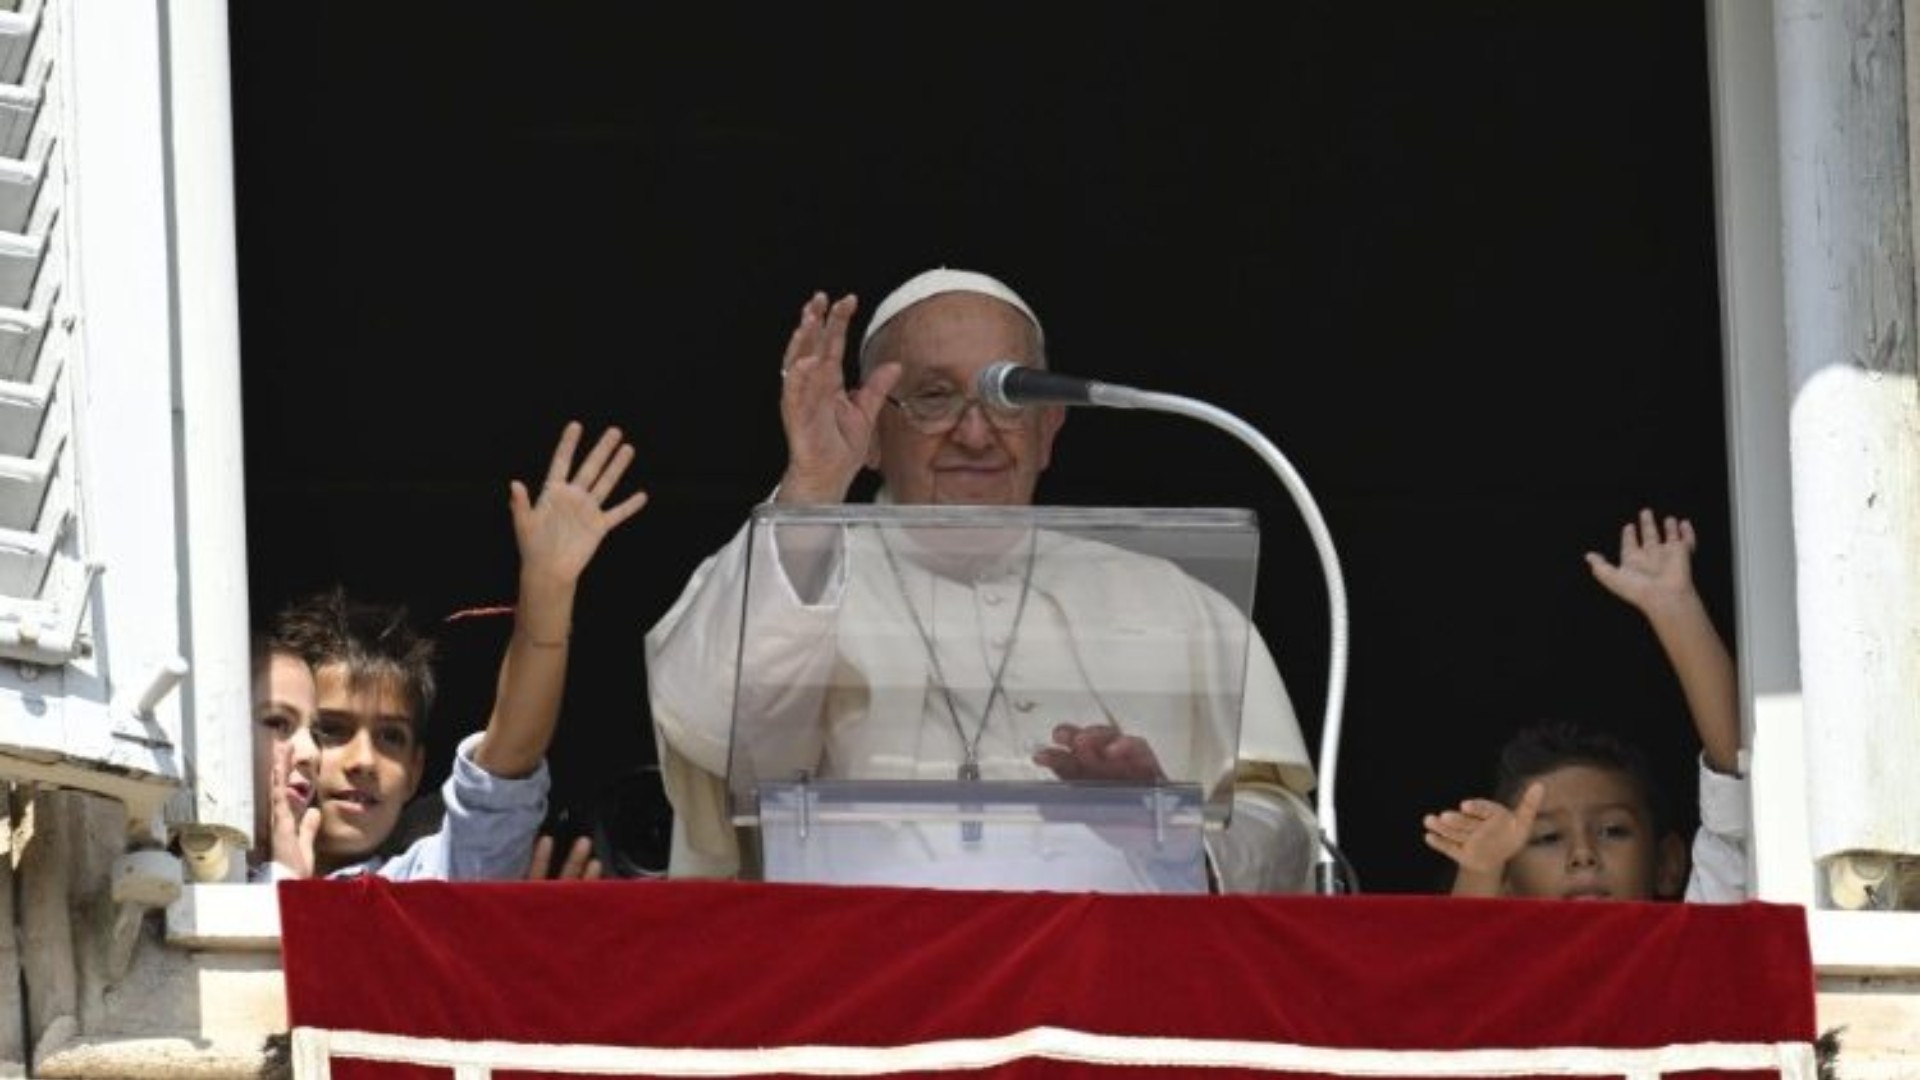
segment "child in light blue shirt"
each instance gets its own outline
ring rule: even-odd
[[[421,736],[435,696],[432,642],[410,627],[404,607],[357,602],[337,588],[303,600],[280,613],[273,635],[311,664],[316,692],[315,716],[305,732],[317,749],[306,814],[318,814],[317,830],[307,821],[285,834],[312,837],[310,849],[273,853],[278,875],[343,877],[374,872],[390,879],[488,880],[526,878],[546,808],[549,779],[544,757],[555,729],[564,688],[572,613],[578,581],[608,532],[635,514],[647,501],[643,491],[606,506],[634,454],[617,428],[609,428],[575,466],[583,429],[577,422],[566,425],[537,498],[519,480],[510,483],[509,502],[521,562],[512,636],[500,666],[493,709],[486,728],[460,740],[450,776],[441,790],[446,812],[439,828],[390,858],[379,854],[421,781],[425,762]]]

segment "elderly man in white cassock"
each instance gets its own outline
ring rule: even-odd
[[[751,706],[783,724],[777,755],[785,766],[820,778],[1153,781],[1217,756],[1233,792],[1227,825],[1205,834],[1206,878],[1225,892],[1310,892],[1319,834],[1309,802],[1315,777],[1286,688],[1258,631],[1232,604],[1169,562],[1029,528],[960,574],[908,535],[861,532],[826,545],[780,544],[778,530],[745,528],[699,566],[678,600],[645,638],[651,712],[665,785],[675,815],[670,874],[684,878],[741,874],[740,838],[732,823],[726,779],[737,692],[765,695]],[[880,503],[990,508],[1030,506],[1066,414],[1060,406],[1003,409],[976,397],[979,372],[1001,360],[1046,369],[1045,336],[1034,310],[1008,285],[983,273],[942,267],[916,274],[882,301],[864,328],[857,387],[848,387],[842,362],[857,298],[816,293],[804,304],[783,356],[781,411],[789,458],[771,501],[785,506],[843,505],[863,468],[880,473]],[[1095,842],[1083,849],[1040,852],[1052,875],[1040,887],[1153,892],[1152,873]],[[927,883],[994,887],[998,882],[943,881],[940,868],[958,833],[907,826],[889,832],[872,859],[925,863]],[[1221,656],[1148,633],[1137,650],[1094,645],[1087,628],[1131,620],[1175,627],[1180,641],[1224,643]],[[891,611],[912,629],[879,643],[840,625],[852,609]],[[951,612],[974,612],[969,641],[952,641],[944,628]],[[771,666],[744,683],[739,679],[742,650]],[[1223,698],[1211,684],[1223,670],[1244,675]],[[1181,710],[1238,715],[1162,716],[1171,701]]]

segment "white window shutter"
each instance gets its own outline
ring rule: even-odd
[[[51,185],[47,176],[57,145],[57,118],[44,106],[52,68],[51,35],[40,37],[38,14],[0,11],[0,656],[33,664],[62,665],[86,647],[78,634],[89,577],[71,525],[75,504],[70,446],[70,404],[64,343],[49,344],[48,328],[65,276],[65,259],[51,258],[64,190],[59,168]]]
[[[157,153],[153,175],[112,179],[92,189],[100,220],[88,247],[79,240],[86,216],[73,138],[71,5],[63,0],[23,0],[0,12],[0,779],[91,791],[122,800],[134,827],[154,825],[160,807],[182,784],[178,705],[158,702],[150,688],[177,680],[180,612],[173,577],[170,335],[161,274],[159,318],[127,325],[111,289],[101,289],[112,310],[91,312],[82,301],[85,263],[166,262],[164,213],[137,211],[158,221],[146,234],[127,227],[114,184],[165,187]],[[146,515],[152,534],[132,537],[124,517],[154,505],[166,512]],[[157,339],[152,347],[130,351],[117,344],[132,335]],[[114,320],[109,335],[87,325],[95,317]],[[105,122],[103,140],[118,137]]]

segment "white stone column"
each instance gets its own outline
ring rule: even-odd
[[[1909,174],[1905,38],[1902,0],[1775,0],[1786,342],[1792,394],[1789,429],[1812,854],[1832,871],[1835,857],[1860,851],[1920,855],[1920,393],[1916,385],[1915,286]]]

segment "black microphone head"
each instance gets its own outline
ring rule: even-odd
[[[1003,360],[992,363],[980,371],[976,379],[976,396],[989,407],[1004,409],[1021,407],[1021,403],[1010,400],[1006,386],[1008,377],[1022,369],[1022,365],[1012,361]]]
[[[1096,384],[1086,379],[1057,373],[1010,361],[999,361],[982,370],[977,380],[978,397],[991,406],[1002,408],[1060,405],[1085,405],[1093,403],[1092,392]]]

